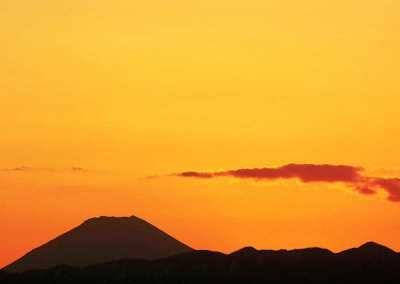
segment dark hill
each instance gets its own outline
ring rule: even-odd
[[[134,258],[151,260],[191,251],[191,248],[173,238],[147,222],[139,218],[133,216],[131,217],[101,217],[89,219],[77,227],[33,250],[21,258],[5,268],[6,271],[15,272],[52,267],[58,265],[83,266],[99,263],[103,263],[126,258]]]
[[[382,245],[378,244],[374,242],[368,242],[357,248],[348,249],[338,254],[345,257],[351,257],[372,258],[378,258],[393,257],[398,256],[396,252]]]
[[[193,283],[318,283],[330,284],[337,283],[345,284],[362,283],[400,283],[400,258],[398,254],[380,245],[374,244],[367,244],[357,248],[334,254],[328,250],[317,248],[290,250],[258,250],[248,247],[228,255],[222,253],[209,251],[193,251],[155,260],[126,259],[103,264],[92,265],[84,268],[65,266],[60,266],[49,269],[6,275],[0,280],[1,284],[28,283],[57,283],[61,284],[74,283]],[[377,261],[373,256],[379,255],[385,251],[391,255]],[[354,259],[354,254],[359,257],[356,262]],[[367,252],[367,259],[362,257]]]

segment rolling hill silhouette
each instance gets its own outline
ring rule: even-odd
[[[381,260],[383,259],[397,257],[398,253],[384,246],[374,242],[368,242],[357,248],[354,248],[343,251],[339,253],[339,255],[345,258],[352,259],[356,259]]]
[[[86,221],[79,226],[35,249],[5,268],[6,271],[19,272],[34,269],[39,269],[48,268],[57,265],[85,266],[91,264],[102,263],[125,258],[154,259],[165,257],[176,254],[191,251],[192,249],[186,245],[176,240],[144,220],[133,216],[129,217],[103,217],[93,218]]]
[[[170,237],[150,224],[136,217],[101,217],[90,219],[83,224],[29,253],[0,272],[0,284],[27,283],[196,283],[344,283],[400,283],[400,254],[382,245],[372,242],[337,253],[321,248],[311,248],[288,250],[258,250],[252,247],[246,247],[229,254],[204,250],[194,250]]]
[[[373,243],[368,243],[358,248],[354,248],[337,254],[325,249],[317,248],[311,248],[291,250],[258,250],[248,247],[229,254],[203,250],[191,251],[163,258],[153,260],[137,259],[124,259],[107,263],[93,265],[85,267],[59,266],[43,270],[36,270],[20,273],[0,274],[0,282],[5,284],[24,283],[149,283],[290,283],[346,283],[400,283],[400,256],[395,252],[383,246]]]

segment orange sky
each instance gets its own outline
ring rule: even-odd
[[[290,163],[339,164],[362,166],[370,176],[399,177],[400,136],[398,67],[400,63],[399,17],[400,2],[387,0],[289,1],[250,0],[246,1],[123,0],[105,1],[2,0],[0,4],[0,87],[0,130],[0,225],[0,266],[5,265],[34,247],[77,225],[85,219],[99,215],[136,215],[148,220],[193,247],[229,251],[250,244],[260,248],[291,248],[317,245],[339,250],[373,239],[400,251],[400,227],[397,223],[400,203],[386,201],[385,192],[369,196],[358,194],[342,184],[304,183],[293,179],[259,182],[226,178],[206,180],[165,177],[146,179],[142,177],[188,171],[214,171],[253,167],[275,167]],[[30,167],[21,171],[4,170],[23,166]],[[88,171],[73,171],[71,167],[81,167]]]

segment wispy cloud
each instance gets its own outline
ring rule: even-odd
[[[379,190],[385,190],[388,194],[388,200],[396,202],[400,202],[400,178],[371,177],[363,175],[363,168],[345,165],[313,164],[290,164],[279,167],[273,168],[261,168],[239,169],[225,171],[209,172],[188,171],[175,174],[174,175],[179,177],[208,179],[220,177],[231,177],[241,179],[253,179],[261,181],[265,181],[278,179],[291,179],[296,178],[305,183],[316,182],[324,182],[329,183],[340,182],[345,184],[361,194],[374,194]]]
[[[0,169],[0,171],[7,172],[20,172],[29,171],[33,169],[34,168],[24,166],[20,166],[18,167],[10,168],[6,168]]]
[[[89,172],[89,170],[81,167],[73,167],[69,169],[73,172],[84,173]]]
[[[2,168],[1,167],[0,172],[46,172],[64,172],[79,173],[83,173],[90,172],[90,170],[80,167],[76,167],[76,166],[68,168],[42,168],[38,167],[22,166],[17,166],[19,167]]]

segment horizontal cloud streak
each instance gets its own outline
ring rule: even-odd
[[[23,166],[19,166],[21,167],[9,168],[0,169],[0,171],[9,172],[20,172],[29,171],[33,169],[34,168]]]
[[[273,168],[263,168],[241,169],[213,172],[203,172],[189,171],[176,174],[176,176],[185,177],[208,179],[219,177],[232,177],[242,179],[269,180],[282,179],[291,179],[296,178],[305,183],[316,182],[328,182],[326,183],[340,182],[344,183],[356,191],[362,194],[374,194],[380,189],[385,190],[388,194],[388,200],[396,202],[400,202],[400,178],[394,178],[368,177],[362,174],[363,168],[345,165],[333,165],[325,164],[321,165],[313,164],[289,164],[281,167]]]
[[[353,182],[358,181],[361,177],[360,172],[363,169],[355,167],[340,165],[324,165],[302,164],[290,164],[276,168],[264,168],[242,169],[217,172],[187,172],[179,173],[178,176],[185,177],[210,178],[222,176],[229,176],[238,178],[267,179],[274,179],[283,178],[281,179],[297,178],[304,182]]]
[[[58,172],[62,173],[66,172],[77,173],[85,173],[89,172],[89,170],[81,167],[73,167],[64,169],[44,168],[39,168],[23,166],[18,166],[20,167],[8,168],[0,168],[0,172],[11,172],[9,173],[16,172],[22,172],[20,173],[27,172]]]

